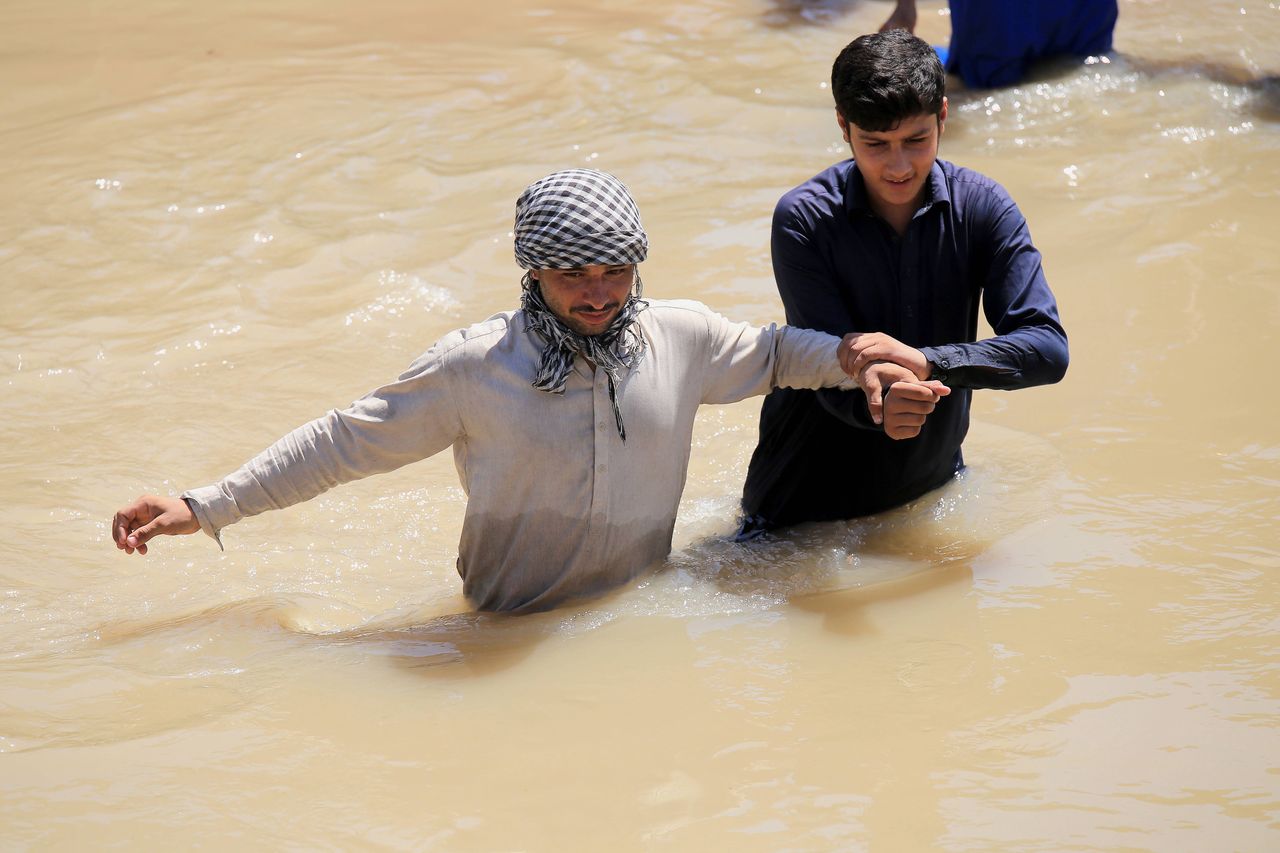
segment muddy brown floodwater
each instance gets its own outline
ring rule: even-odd
[[[531,618],[470,613],[453,566],[463,498],[448,454],[228,529],[225,554],[203,535],[157,542],[147,558],[119,554],[105,537],[109,513],[141,491],[173,492],[215,480],[287,430],[392,378],[442,333],[516,304],[509,224],[518,190],[550,170],[584,164],[617,173],[636,193],[653,241],[644,275],[649,296],[698,298],[737,320],[781,320],[768,257],[768,217],[779,194],[844,155],[824,82],[837,49],[887,16],[887,3],[499,1],[475,7],[390,0],[62,3],[11,0],[0,13],[0,498],[0,834],[7,849],[89,849],[732,850],[1280,850],[1279,556],[1280,412],[1271,383],[1280,314],[1280,2],[1124,0],[1111,61],[1049,67],[1018,88],[954,94],[942,155],[1002,181],[1027,214],[1072,341],[1072,369],[1060,386],[976,395],[966,477],[911,506],[871,519],[805,528],[754,546],[729,543],[760,401],[702,411],[673,553],[654,573],[604,599]],[[946,41],[945,2],[923,3],[919,33]]]

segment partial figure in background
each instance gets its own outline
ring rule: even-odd
[[[837,122],[854,158],[835,164],[782,196],[774,212],[771,246],[776,283],[790,324],[847,336],[842,351],[862,390],[778,390],[768,395],[761,409],[759,441],[751,460],[744,489],[741,538],[798,522],[846,519],[896,507],[948,482],[964,465],[960,448],[967,432],[972,389],[1016,389],[1059,381],[1068,367],[1067,338],[1024,217],[1002,186],[985,176],[936,158],[946,121],[945,71],[930,45],[900,29],[859,37],[840,52],[831,71]],[[916,382],[939,380],[954,390],[929,413],[896,423],[889,415],[925,390]],[[980,309],[996,334],[991,339],[976,340]],[[886,371],[870,382],[863,369]]]
[[[1112,35],[1118,16],[1117,0],[950,0],[951,40],[945,59],[945,70],[960,77],[971,88],[987,88],[1017,84],[1035,61],[1059,55],[1087,56],[1104,54],[1112,50]],[[901,29],[914,33],[917,17],[916,0],[897,0],[894,12],[880,30]]]
[[[507,611],[543,610],[623,584],[668,554],[689,460],[695,413],[701,404],[733,402],[780,387],[852,387],[849,344],[821,332],[770,325],[762,328],[731,322],[697,302],[643,300],[636,266],[647,257],[648,243],[636,205],[623,183],[595,170],[572,169],[547,176],[527,187],[516,203],[515,258],[524,271],[521,307],[443,337],[396,380],[295,430],[221,481],[174,497],[143,495],[114,514],[110,532],[121,551],[146,554],[153,536],[205,532],[220,542],[221,529],[246,517],[306,501],[339,484],[401,467],[451,447],[467,500],[457,563],[466,597],[477,609]],[[939,383],[925,383],[919,394],[947,394]]]

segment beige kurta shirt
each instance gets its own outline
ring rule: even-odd
[[[637,321],[649,345],[641,360],[623,375],[617,391],[628,440],[619,439],[605,375],[578,358],[562,395],[532,388],[543,345],[519,310],[446,335],[395,381],[290,433],[218,483],[186,492],[203,530],[220,541],[220,529],[243,518],[305,501],[336,485],[403,466],[452,446],[459,477],[468,497],[457,564],[468,600],[483,610],[538,610],[621,585],[669,553],[677,510],[685,482],[696,409],[703,403],[730,403],[780,387],[853,387],[835,357],[838,338],[811,330],[732,323],[697,302],[651,300]]]

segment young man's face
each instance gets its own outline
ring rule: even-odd
[[[534,277],[539,283],[543,298],[556,316],[573,331],[589,336],[603,333],[614,320],[627,300],[635,278],[635,264],[623,265],[588,265],[571,269],[550,269],[535,271]]]
[[[944,97],[940,114],[923,113],[905,118],[893,129],[878,132],[866,131],[845,120],[837,113],[838,122],[864,180],[873,209],[882,214],[893,211],[916,210],[923,201],[925,184],[936,156],[947,113],[947,104]]]

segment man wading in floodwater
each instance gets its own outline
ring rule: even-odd
[[[521,308],[445,336],[396,380],[348,406],[298,428],[219,482],[175,497],[142,496],[115,514],[111,531],[118,549],[145,554],[155,535],[205,532],[220,542],[221,529],[246,517],[305,501],[339,484],[400,467],[451,447],[468,500],[456,564],[469,602],[482,610],[537,611],[623,584],[669,553],[674,522],[686,474],[696,409],[702,403],[729,403],[779,387],[855,387],[842,366],[851,362],[848,344],[825,332],[732,323],[695,301],[643,301],[637,268],[649,249],[637,208],[625,186],[609,174],[581,169],[554,173],[527,187],[516,204],[515,259],[525,271]],[[945,389],[939,383],[913,382],[914,402],[904,417],[926,416]]]
[[[964,465],[960,449],[968,428],[972,388],[1015,389],[1059,381],[1068,367],[1067,339],[1024,218],[1005,190],[985,176],[936,158],[947,115],[944,69],[930,45],[900,29],[854,39],[838,56],[831,71],[837,122],[854,158],[837,163],[785,194],[774,211],[771,259],[789,324],[841,334],[863,331],[852,340],[853,372],[881,361],[894,362],[916,380],[940,379],[956,392],[906,428],[880,413],[882,390],[864,376],[858,384],[871,392],[785,389],[770,393],[761,407],[759,438],[744,485],[742,539],[798,522],[844,519],[882,511],[911,501],[951,480]],[[884,412],[892,411],[902,393],[919,387],[903,383],[883,393]],[[976,341],[979,307],[996,336]]]

